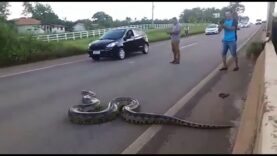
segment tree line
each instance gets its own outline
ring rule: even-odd
[[[230,2],[229,6],[224,7],[220,9],[214,8],[202,8],[198,7],[190,9],[186,9],[182,11],[179,17],[181,23],[218,23],[220,19],[224,18],[224,13],[228,10],[232,10],[235,18],[239,18],[240,14],[244,12],[245,8],[240,2]],[[68,31],[72,31],[74,25],[76,21],[69,21],[65,19],[60,19],[57,14],[56,15],[49,4],[44,4],[37,2],[23,2],[24,11],[22,11],[22,15],[31,17],[40,20],[44,24],[51,24],[64,25],[67,32]],[[133,20],[129,17],[123,20],[115,20],[105,12],[102,11],[94,13],[90,19],[77,20],[83,22],[87,30],[95,29],[100,28],[114,27],[127,25],[134,24],[151,24],[152,20],[145,17],[140,20]],[[7,19],[7,17],[10,13],[9,10],[9,6],[10,6],[9,2],[0,2],[0,18]],[[172,19],[155,19],[154,22],[156,24],[167,24],[172,23]],[[219,14],[219,18],[214,15]]]

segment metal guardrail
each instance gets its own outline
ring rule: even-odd
[[[104,34],[106,32],[112,29],[119,28],[137,28],[146,31],[154,29],[163,29],[171,27],[171,24],[154,24],[152,27],[152,24],[143,24],[141,25],[133,25],[125,26],[110,28],[93,30],[76,32],[63,33],[57,34],[42,35],[34,36],[34,38],[35,38],[42,41],[46,41],[50,42],[51,41],[70,40],[80,39],[84,38],[100,36]],[[182,26],[189,26],[189,27],[193,25],[201,25],[199,24],[195,24],[189,23],[183,24],[185,23],[181,23]]]

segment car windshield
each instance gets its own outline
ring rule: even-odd
[[[101,40],[105,39],[116,40],[122,38],[125,33],[126,30],[124,29],[114,29],[116,30],[111,30],[104,34],[100,39]]]
[[[210,25],[206,28],[217,28],[217,25]]]

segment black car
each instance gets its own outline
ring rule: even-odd
[[[125,59],[126,55],[127,54],[133,52],[141,51],[145,54],[147,54],[149,49],[149,45],[148,38],[146,34],[146,33],[139,29],[131,28],[116,28],[118,29],[113,29],[107,32],[99,39],[89,44],[89,48],[88,52],[90,57],[94,60],[98,60],[102,57],[114,57],[118,59]]]

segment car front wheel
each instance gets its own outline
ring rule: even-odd
[[[123,48],[120,48],[117,54],[117,58],[121,60],[125,59],[126,55],[126,54]]]
[[[143,54],[148,54],[149,50],[149,46],[146,42],[144,45],[143,52],[142,50]]]
[[[96,55],[92,55],[92,59],[96,61],[100,60],[100,56]]]

